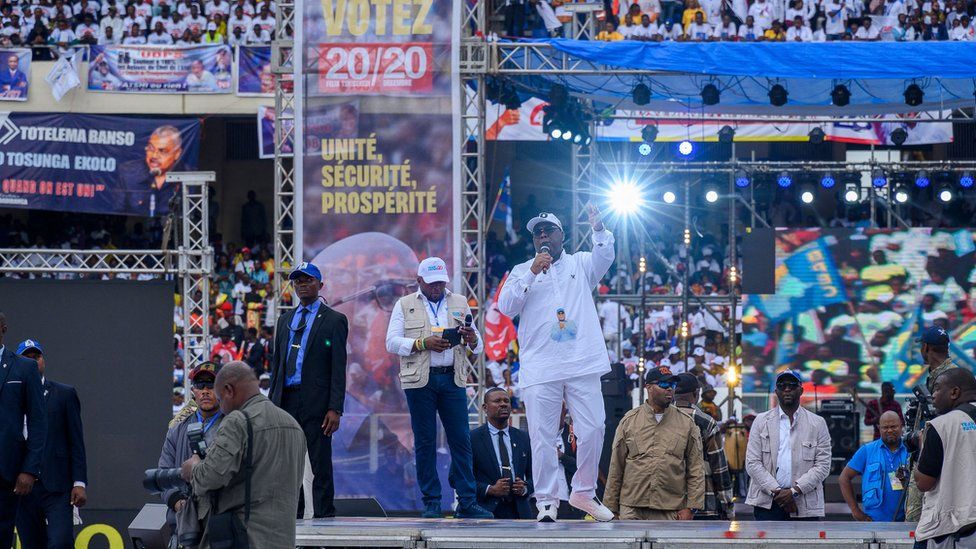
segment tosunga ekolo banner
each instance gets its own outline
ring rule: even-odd
[[[460,166],[453,160],[460,141],[456,64],[461,1],[452,0],[414,0],[408,10],[399,3],[357,3],[340,0],[305,2],[296,43],[304,44],[301,63],[296,63],[297,122],[295,144],[301,202],[299,225],[304,259],[312,261],[323,271],[325,299],[350,319],[346,401],[341,428],[333,438],[336,497],[376,497],[387,510],[414,510],[421,505],[415,476],[412,433],[403,391],[398,382],[399,359],[384,348],[391,310],[399,297],[416,291],[417,263],[428,256],[442,257],[453,271],[452,284],[460,288]],[[438,467],[445,481],[449,459],[440,459]],[[451,504],[451,489],[444,483],[445,504]]]
[[[168,172],[192,170],[196,167],[200,140],[200,121],[195,118],[146,119],[133,117],[61,114],[0,113],[0,206],[46,210],[155,216],[168,213],[170,201],[179,186],[164,182]]]

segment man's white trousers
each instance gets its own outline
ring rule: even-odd
[[[584,376],[533,385],[522,390],[531,442],[534,490],[538,505],[552,504],[559,505],[559,475],[563,473],[559,465],[556,445],[561,429],[560,419],[564,401],[571,416],[576,443],[577,470],[572,480],[572,491],[590,498],[595,496],[600,458],[603,446],[605,426],[605,411],[600,378],[602,374],[589,374]]]

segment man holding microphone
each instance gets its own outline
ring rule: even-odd
[[[537,521],[555,522],[558,505],[557,476],[559,472],[557,451],[552,443],[559,435],[560,415],[564,399],[574,422],[574,434],[577,440],[577,471],[573,478],[569,503],[600,521],[612,521],[613,513],[600,502],[595,493],[599,461],[603,445],[605,416],[600,377],[610,370],[609,359],[592,293],[614,260],[614,236],[603,225],[599,211],[590,204],[586,211],[593,230],[591,252],[565,253],[562,249],[564,234],[560,220],[553,213],[541,213],[527,223],[537,254],[534,259],[518,265],[511,272],[499,295],[498,305],[501,312],[511,317],[519,315],[520,377],[532,445],[534,487],[538,510]]]
[[[468,370],[467,350],[478,354],[484,349],[480,335],[472,326],[472,316],[465,296],[446,290],[449,279],[445,262],[438,257],[430,257],[419,263],[417,279],[420,291],[400,298],[392,310],[386,338],[386,350],[400,357],[399,379],[406,396],[414,438],[417,478],[425,508],[422,518],[442,518],[441,484],[437,474],[436,417],[440,417],[451,453],[450,484],[456,491],[459,505],[454,517],[483,519],[494,518],[493,514],[478,505],[469,430],[466,389]]]

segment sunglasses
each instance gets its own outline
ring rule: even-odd
[[[777,383],[776,388],[781,391],[794,390],[798,389],[800,386],[799,384],[794,382],[795,383]]]
[[[534,229],[532,233],[536,237],[540,237],[544,235],[550,235],[559,230],[559,228],[555,226],[548,226],[546,227],[539,227]]]
[[[673,389],[677,386],[677,383],[672,381],[660,381],[653,384],[664,390]]]
[[[192,385],[193,388],[197,390],[202,390],[207,389],[211,390],[215,387],[213,382],[206,382],[200,381],[202,382],[194,382]]]

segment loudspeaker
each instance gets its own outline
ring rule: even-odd
[[[336,510],[336,516],[345,517],[363,517],[386,518],[389,517],[380,503],[374,498],[335,498],[334,503]]]
[[[128,526],[128,533],[132,546],[137,549],[167,549],[171,535],[171,529],[166,521],[167,507],[163,504],[146,504]]]
[[[831,467],[831,474],[839,474],[845,465],[858,449],[860,444],[860,416],[858,412],[822,410],[818,413],[826,422],[831,439],[832,460]]]

